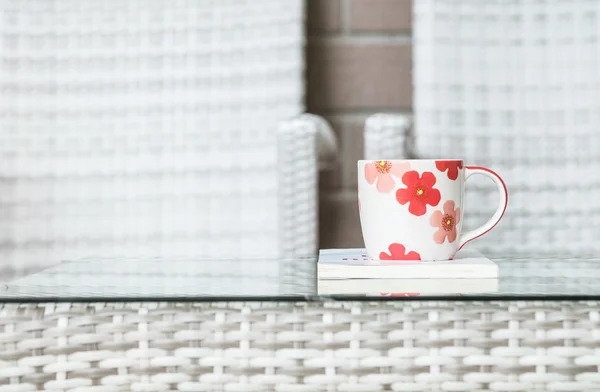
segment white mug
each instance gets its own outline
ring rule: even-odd
[[[361,226],[365,245],[369,257],[378,260],[451,260],[466,243],[487,233],[500,221],[507,207],[508,195],[505,184],[497,174],[486,168],[475,166],[464,166],[463,160],[359,160],[358,165],[358,195]],[[499,206],[491,219],[479,228],[462,233],[463,204],[466,180],[475,173],[490,177],[496,184],[500,194]]]

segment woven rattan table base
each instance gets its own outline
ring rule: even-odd
[[[493,302],[457,301],[391,301],[381,302],[91,303],[9,304],[0,306],[0,391],[162,391],[169,390],[192,391],[474,391],[593,390],[600,385],[599,302],[499,301]]]

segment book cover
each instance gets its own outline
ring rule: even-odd
[[[498,293],[498,279],[494,278],[470,279],[425,279],[319,279],[317,284],[318,290],[318,295],[361,295],[378,297],[379,296],[405,296],[452,295],[492,293]]]
[[[318,269],[318,279],[459,279],[476,278],[480,279],[491,278],[497,278],[499,273],[497,265],[478,251],[469,249],[459,251],[453,260],[441,261],[382,261],[369,258],[366,253],[365,249],[357,248],[355,249],[324,249],[319,252]]]

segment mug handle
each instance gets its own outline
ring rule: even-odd
[[[465,171],[465,181],[473,175],[483,175],[493,180],[500,194],[500,199],[498,207],[493,216],[484,224],[478,228],[469,231],[462,234],[459,239],[458,249],[460,250],[465,244],[489,232],[492,228],[496,226],[503,216],[506,210],[508,201],[508,194],[506,186],[504,182],[498,174],[487,168],[476,166],[466,166]]]

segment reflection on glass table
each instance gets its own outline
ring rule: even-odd
[[[468,297],[491,298],[508,297],[512,299],[536,297],[555,297],[568,299],[578,297],[600,297],[600,258],[584,258],[516,258],[494,259],[500,270],[500,279],[489,281],[457,279],[440,284],[428,280],[405,282],[397,290],[391,281],[381,283],[380,287],[372,282],[349,281],[344,283],[330,282],[327,292],[319,292],[319,284],[316,275],[316,257],[313,263],[299,262],[299,259],[249,259],[245,260],[221,259],[87,259],[65,262],[37,271],[23,271],[18,274],[4,275],[0,301],[80,300],[89,301],[101,299],[136,300],[261,300],[316,300],[353,298],[392,299],[438,296],[458,299]]]

